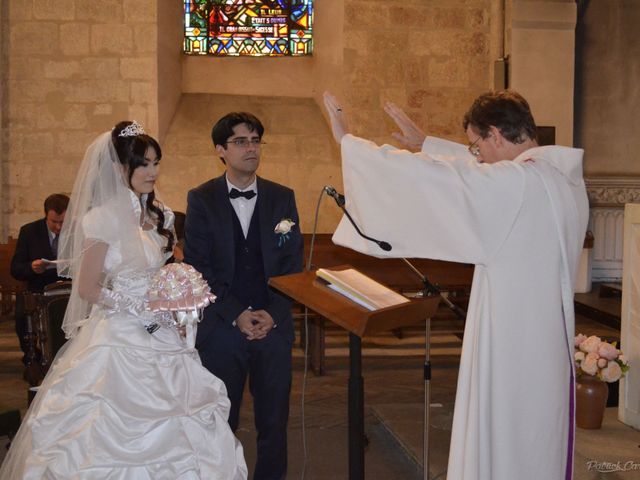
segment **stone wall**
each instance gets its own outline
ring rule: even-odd
[[[480,93],[489,89],[492,81],[492,67],[496,49],[491,33],[491,18],[492,0],[392,0],[385,2],[373,0],[346,0],[344,19],[344,91],[348,112],[358,133],[380,141],[388,141],[393,126],[381,109],[386,100],[392,101],[407,109],[410,116],[429,134],[461,140],[465,139],[460,120],[473,99]]]
[[[636,127],[637,118],[640,111],[640,87],[637,80],[640,76],[640,37],[637,30],[640,19],[640,3],[636,0],[583,1],[578,25],[577,44],[577,55],[578,83],[576,87],[576,144],[585,149],[585,171],[588,176],[640,176],[640,163],[637,157],[640,150],[640,136]]]
[[[0,138],[0,177],[2,208],[0,235],[17,232],[20,225],[41,215],[42,201],[52,191],[69,191],[84,149],[95,136],[123,118],[137,119],[166,146],[163,168],[167,175],[159,184],[169,206],[184,209],[186,190],[221,171],[212,154],[208,132],[215,117],[241,106],[262,114],[269,125],[265,161],[260,173],[295,188],[306,231],[312,226],[318,191],[326,183],[342,188],[338,148],[332,142],[319,104],[325,88],[339,95],[355,132],[379,142],[390,142],[394,126],[381,110],[386,100],[396,102],[429,133],[466,142],[460,119],[475,96],[494,85],[493,63],[510,50],[512,0],[316,0],[316,54],[308,58],[219,59],[186,57],[180,53],[181,2],[150,0],[2,0],[1,17],[3,44]],[[638,62],[621,57],[621,47],[626,37],[632,53],[636,47],[630,32],[636,10],[628,0],[611,0],[619,8],[606,14],[591,1],[593,29],[599,15],[609,20],[603,26],[612,29],[620,21],[626,34],[614,43],[619,64],[626,72],[607,98],[597,86],[597,63],[610,61],[598,35],[584,43],[597,61],[588,68],[589,84],[585,91],[582,137],[588,150],[588,168],[612,143],[601,140],[612,131],[600,125],[613,125],[615,144],[611,151],[617,162],[605,164],[616,172],[640,170],[628,159],[635,143],[622,118],[613,111],[604,124],[598,111],[628,105],[627,115],[637,102],[630,82]],[[332,231],[341,214],[336,208],[326,209],[321,215],[320,232]],[[628,7],[630,20],[621,17],[621,7]]]
[[[342,186],[340,163],[332,137],[318,107],[311,98],[221,95],[211,94],[184,94],[163,146],[162,172],[158,184],[158,190],[165,202],[176,210],[185,211],[188,190],[224,172],[223,164],[215,153],[210,136],[211,127],[215,121],[230,111],[250,111],[260,118],[265,127],[265,131],[259,175],[294,189],[303,232],[312,232],[315,210],[322,187],[327,184]],[[340,217],[340,211],[327,196],[323,201],[319,217],[318,232],[333,232]]]
[[[58,191],[70,191],[77,167],[89,142],[120,119],[138,119],[153,135],[158,131],[157,80],[157,21],[156,0],[5,0],[8,29],[8,51],[6,92],[3,104],[8,110],[8,137],[7,154],[3,164],[8,170],[2,186],[6,200],[3,204],[4,220],[8,220],[10,233],[16,234],[20,225],[42,215],[43,200],[48,194]]]
[[[576,10],[576,3],[567,1],[537,1],[519,0],[512,3],[510,11],[508,50],[510,58],[510,86],[521,93],[529,101],[536,123],[540,126],[555,126],[555,144],[573,147],[574,105],[573,101],[574,81]]]
[[[7,3],[4,1],[0,1],[0,242],[4,242],[9,234],[8,209],[9,202],[8,181],[8,103],[7,99],[9,54],[8,43],[9,28]]]
[[[465,141],[460,119],[474,97],[490,88],[498,41],[493,41],[492,28],[502,28],[501,21],[491,26],[491,13],[500,2],[493,0],[321,0],[316,3],[314,24],[315,52],[312,58],[239,58],[184,57],[183,77],[183,99],[167,137],[161,187],[167,203],[178,210],[184,208],[187,189],[221,172],[222,167],[213,154],[208,134],[213,122],[227,111],[243,107],[260,114],[272,128],[268,130],[260,174],[290,186],[295,189],[304,231],[311,232],[319,191],[326,183],[342,189],[339,151],[322,120],[321,97],[324,90],[333,91],[343,102],[355,133],[382,142],[389,142],[393,127],[381,109],[385,100],[397,101],[427,132]],[[319,232],[333,232],[342,214],[336,207],[323,205],[319,222]]]
[[[158,140],[162,143],[169,128],[182,94],[182,42],[184,37],[183,12],[183,2],[175,2],[159,1],[158,6],[158,19],[155,34],[157,41],[157,58],[158,66],[157,70],[158,118]]]

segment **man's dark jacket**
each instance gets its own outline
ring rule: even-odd
[[[50,260],[54,258],[50,243],[48,231],[45,218],[29,223],[21,227],[18,238],[14,255],[11,262],[11,274],[15,279],[28,282],[28,291],[37,292],[42,292],[45,286],[63,279],[58,277],[56,269],[49,269],[41,274],[37,274],[32,270],[31,265],[32,261],[43,258]]]
[[[198,325],[198,342],[204,341],[216,328],[233,328],[232,323],[248,306],[233,295],[231,289],[234,280],[236,255],[234,236],[234,211],[229,199],[226,178],[222,175],[203,184],[189,192],[185,232],[185,261],[201,272],[217,296],[216,301],[205,310],[203,321]],[[303,263],[303,244],[293,190],[281,185],[258,177],[257,182],[258,197],[255,211],[259,216],[260,240],[265,279],[302,271]],[[263,308],[271,315],[277,325],[275,332],[294,338],[291,311],[291,301],[270,288],[267,301]],[[296,223],[287,235],[277,233],[273,230],[285,218]]]

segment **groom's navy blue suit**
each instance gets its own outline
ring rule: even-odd
[[[289,398],[291,382],[291,348],[294,336],[290,300],[268,287],[267,282],[270,277],[300,272],[303,265],[303,246],[294,194],[291,189],[257,177],[257,201],[246,239],[229,199],[226,179],[223,175],[199,186],[189,192],[185,228],[185,261],[201,272],[217,296],[215,303],[205,309],[203,321],[199,324],[196,344],[204,366],[225,382],[231,402],[230,424],[234,432],[238,426],[240,405],[247,373],[251,392],[254,398],[254,414],[258,437],[258,456],[254,479],[281,479],[286,475],[287,453],[286,431],[289,409]],[[235,319],[250,306],[254,310],[266,310],[277,325],[262,340],[250,340],[234,325]],[[296,223],[286,237],[273,231],[284,218]]]

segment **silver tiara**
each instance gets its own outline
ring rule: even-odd
[[[118,136],[121,137],[131,137],[141,135],[146,133],[143,128],[138,122],[134,120],[134,121],[120,132]]]

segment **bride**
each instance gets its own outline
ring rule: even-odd
[[[224,384],[201,366],[197,352],[188,346],[178,330],[162,322],[146,308],[145,297],[153,275],[172,254],[174,214],[155,198],[154,190],[161,154],[159,144],[135,122],[120,122],[114,129],[99,136],[88,149],[77,176],[59,244],[59,274],[73,279],[72,291],[63,325],[68,341],[56,358],[28,412],[0,470],[0,479],[134,479],[138,480],[183,479],[246,479],[247,471],[241,446],[230,430],[227,421],[230,405]]]

